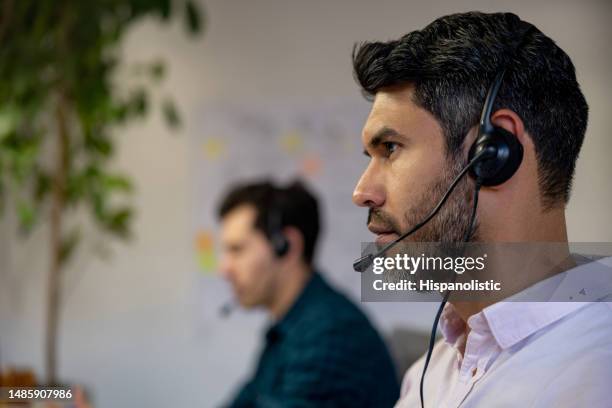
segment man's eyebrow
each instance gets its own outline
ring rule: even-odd
[[[406,137],[394,129],[386,126],[384,126],[378,130],[369,141],[368,146],[369,148],[374,149],[384,142],[385,142],[387,138],[391,137],[395,137],[406,138]],[[371,157],[366,148],[364,151],[364,154],[369,157]]]

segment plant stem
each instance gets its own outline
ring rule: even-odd
[[[56,155],[56,167],[53,179],[52,199],[50,223],[50,235],[51,261],[48,278],[46,342],[45,342],[46,370],[45,374],[47,385],[57,384],[57,336],[59,323],[60,305],[60,292],[62,265],[61,253],[62,249],[62,222],[66,199],[66,189],[67,175],[69,168],[69,138],[66,112],[67,108],[67,102],[65,96],[61,94],[58,101],[56,113],[58,144]]]

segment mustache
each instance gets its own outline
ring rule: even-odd
[[[366,225],[368,225],[373,222],[376,225],[393,232],[401,236],[401,229],[399,224],[391,215],[387,214],[380,210],[376,209],[370,208],[368,214]]]

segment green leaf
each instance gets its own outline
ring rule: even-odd
[[[51,189],[51,177],[42,171],[39,168],[36,174],[36,178],[34,184],[34,198],[37,203],[41,203],[50,191]]]
[[[132,208],[123,208],[111,211],[108,215],[106,219],[105,226],[108,231],[117,236],[125,239],[129,238],[130,233],[129,229],[129,225],[132,218],[133,213]]]
[[[143,116],[147,113],[148,107],[148,95],[144,89],[139,89],[133,93],[128,104],[130,113],[131,113],[137,116]]]
[[[21,136],[17,141],[15,146],[11,150],[11,161],[10,165],[13,178],[19,186],[23,186],[28,178],[31,176],[34,170],[36,161],[39,151],[39,146],[37,142],[33,140],[25,140]]]
[[[165,75],[166,68],[164,63],[162,62],[164,61],[157,61],[150,65],[150,72],[151,76],[154,80],[158,81],[162,80]]]
[[[199,32],[201,27],[200,14],[198,9],[196,5],[192,1],[188,0],[185,4],[185,12],[186,24],[191,34],[195,34]]]
[[[67,204],[72,205],[76,205],[79,201],[85,197],[89,187],[89,181],[85,173],[73,173],[68,176],[66,191]]]
[[[74,229],[66,236],[62,240],[60,248],[59,260],[61,265],[63,265],[70,260],[76,249],[80,241],[81,235],[79,229]]]
[[[161,16],[164,21],[167,21],[171,15],[171,1],[169,0],[158,0],[158,6]]]
[[[15,107],[10,105],[0,110],[0,142],[2,142],[10,133],[14,131],[21,118],[20,111]]]
[[[103,176],[103,181],[104,189],[108,192],[120,191],[123,192],[128,192],[128,193],[133,191],[133,186],[131,181],[125,176],[119,175],[114,175],[108,174]]]
[[[174,104],[171,99],[165,99],[162,105],[162,111],[167,125],[171,128],[176,129],[181,126],[181,120],[178,112]]]
[[[103,194],[98,191],[99,190],[95,190],[90,194],[89,199],[94,217],[101,225],[105,225],[107,221],[106,206]]]
[[[84,140],[84,147],[87,152],[95,156],[106,158],[110,157],[114,151],[114,147],[111,139],[105,135],[99,134],[94,134],[90,132],[86,132]]]
[[[33,207],[30,202],[24,201],[19,201],[17,205],[17,213],[19,222],[19,226],[22,233],[26,234],[26,235],[30,233],[34,226],[36,221],[36,213]]]

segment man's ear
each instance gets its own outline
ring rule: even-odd
[[[516,136],[519,142],[525,148],[532,143],[530,139],[526,134],[525,131],[524,123],[520,117],[512,110],[503,108],[493,113],[491,117],[491,122],[496,126],[501,127]]]
[[[525,133],[524,124],[522,120],[513,110],[503,108],[497,111],[491,116],[491,122],[495,125],[503,128],[517,137],[518,141],[524,148],[532,143],[529,137]],[[466,157],[472,144],[475,142],[478,135],[479,125],[476,125],[470,129],[464,141],[463,150]]]
[[[287,240],[289,245],[288,251],[284,258],[290,260],[301,260],[303,256],[304,248],[304,241],[302,233],[296,227],[288,226],[282,229],[283,234]]]

